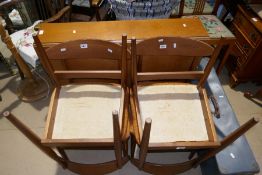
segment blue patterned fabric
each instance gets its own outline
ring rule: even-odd
[[[169,17],[171,13],[173,8],[175,8],[175,6],[179,5],[179,0],[141,0],[135,1],[115,0],[108,0],[111,5],[112,9],[114,12],[118,20],[138,19],[159,18],[167,18]]]

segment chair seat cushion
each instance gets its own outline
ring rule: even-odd
[[[113,133],[112,110],[119,110],[120,108],[121,87],[119,86],[107,84],[86,84],[84,85],[70,85],[62,86],[59,95],[58,103],[56,113],[53,133],[52,138],[55,139],[91,139],[95,138],[98,139],[109,138],[113,138]]]
[[[141,122],[143,127],[146,118],[151,118],[152,122],[150,138],[150,143],[172,142],[183,141],[208,141],[208,136],[199,95],[196,85],[186,84],[154,84],[156,85],[144,86],[138,86],[138,96],[140,108],[141,117],[142,121]]]

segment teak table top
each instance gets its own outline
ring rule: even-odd
[[[53,43],[58,43],[67,41],[71,40],[88,38],[95,39],[99,39],[113,41],[121,41],[122,34],[127,34],[129,40],[132,37],[136,37],[137,40],[141,40],[153,37],[162,36],[170,36],[193,37],[208,37],[208,34],[204,27],[199,19],[193,19],[179,18],[177,19],[167,19],[145,20],[114,21],[98,22],[84,22],[62,23],[43,23],[39,25],[39,30],[42,30],[39,35],[40,41],[45,45]]]

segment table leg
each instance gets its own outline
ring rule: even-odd
[[[224,65],[226,62],[229,56],[231,50],[234,44],[234,42],[231,42],[228,46],[228,48],[227,48],[223,58],[220,62],[216,71],[217,75],[219,75],[221,73],[222,69],[224,66]]]
[[[25,79],[25,78],[24,74],[19,66],[15,60],[16,64],[16,65],[18,69],[19,74],[22,80]]]

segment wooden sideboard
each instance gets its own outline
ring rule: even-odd
[[[233,47],[231,48],[230,57],[227,61],[227,67],[229,70],[231,77],[230,83],[231,87],[235,87],[237,85],[241,82],[252,81],[262,82],[262,20],[258,16],[245,6],[239,5],[236,15],[234,19],[231,27],[231,31],[236,35],[236,41]]]

